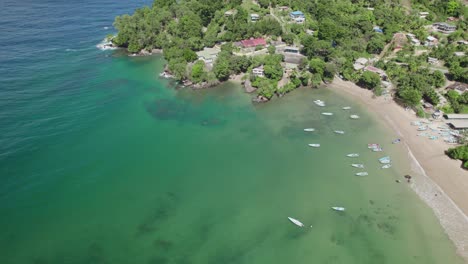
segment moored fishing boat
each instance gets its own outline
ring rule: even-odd
[[[319,106],[324,107],[325,106],[325,102],[320,100],[314,100],[314,103]]]
[[[345,132],[341,130],[335,130],[334,133],[339,134],[344,134]]]
[[[380,145],[375,143],[369,143],[368,146],[369,149],[374,149],[372,148],[380,147]]]
[[[346,106],[341,109],[346,110],[350,110],[351,108],[352,107]]]
[[[380,147],[376,147],[371,149],[373,150],[371,151],[376,152],[381,152],[384,150]]]
[[[368,172],[359,172],[354,175],[358,176],[367,176],[368,174]]]
[[[393,165],[390,164],[386,164],[384,165],[380,168],[385,169],[389,168]]]
[[[320,114],[328,116],[332,116],[333,114],[334,113],[327,112],[323,112]]]
[[[298,220],[291,217],[288,217],[289,220],[296,225],[300,227],[304,227],[304,224]]]
[[[304,131],[307,132],[312,132],[316,130],[313,128],[305,128]]]
[[[358,119],[361,118],[357,115],[351,115],[350,118],[353,119]]]
[[[359,154],[357,153],[351,153],[346,155],[348,157],[359,157]]]
[[[320,147],[320,144],[308,144],[308,146],[312,147],[316,147],[316,148]]]
[[[341,211],[341,212],[345,211],[345,208],[343,207],[331,207],[333,210],[337,211]]]
[[[379,161],[390,160],[390,156],[384,156],[386,157],[379,158]]]
[[[362,164],[351,164],[352,167],[359,168],[364,168],[364,165]]]

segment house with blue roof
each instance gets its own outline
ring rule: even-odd
[[[373,31],[379,33],[383,33],[383,30],[378,26],[374,26],[373,29]]]
[[[301,18],[305,18],[305,15],[300,11],[294,11],[290,13],[290,17],[293,19]]]

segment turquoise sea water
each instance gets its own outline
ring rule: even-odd
[[[402,159],[389,170],[381,170],[376,159],[386,154],[401,155],[400,146],[390,144],[392,135],[378,127],[375,121],[359,106],[326,90],[301,89],[269,104],[254,105],[238,85],[225,84],[213,89],[196,91],[175,88],[174,84],[156,77],[165,62],[159,57],[129,58],[118,52],[100,51],[93,47],[110,31],[103,28],[110,26],[115,15],[130,11],[146,2],[115,3],[102,0],[94,2],[69,3],[55,1],[7,2],[1,11],[2,42],[15,48],[1,51],[0,134],[0,263],[305,263],[462,263],[430,209],[404,183],[396,184],[407,166]],[[350,164],[358,161],[366,164],[367,177],[356,177]],[[386,152],[382,154],[368,152],[366,143],[383,143]],[[301,220],[307,227],[300,228],[287,221],[288,215]],[[328,107],[320,108],[311,102],[315,99],[325,100]],[[348,210],[344,213],[331,211],[330,206],[344,206]],[[344,156],[358,151],[362,156],[356,160]],[[350,112],[362,116],[359,120],[348,119]],[[315,127],[317,132],[303,133],[304,127]],[[321,148],[308,148],[307,143],[321,143]],[[346,105],[354,107],[349,113],[340,109]],[[320,115],[324,111],[336,113],[330,117]],[[334,134],[332,130],[345,130],[345,135]]]

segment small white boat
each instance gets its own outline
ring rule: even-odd
[[[388,160],[390,160],[390,156],[387,156],[380,158],[379,161]]]
[[[333,210],[337,211],[341,211],[341,212],[345,211],[345,208],[343,207],[331,207]]]
[[[335,130],[334,133],[339,134],[343,134],[346,132],[339,130]]]
[[[305,128],[304,131],[307,132],[312,132],[316,130],[313,128]]]
[[[352,107],[346,106],[341,109],[346,110],[350,110],[351,108]]]
[[[319,106],[324,107],[325,106],[325,102],[320,100],[315,100],[314,103]]]
[[[324,112],[320,114],[323,114],[321,115],[331,116],[334,114],[329,112]]]
[[[351,115],[350,118],[353,119],[358,119],[361,118],[357,115]]]
[[[359,168],[364,168],[364,165],[362,164],[351,164],[352,167]]]
[[[304,224],[298,220],[291,217],[288,217],[289,220],[296,225],[300,227],[304,227]]]
[[[375,152],[381,152],[384,150],[380,147],[375,147],[377,148],[373,148],[372,151]]]
[[[425,126],[419,126],[417,130],[420,131],[426,131],[427,129],[427,127]]]
[[[368,174],[368,172],[359,172],[354,175],[358,176],[367,176]]]
[[[348,154],[345,156],[350,157],[359,157],[359,154],[357,153],[350,153],[352,154]]]
[[[370,143],[372,144],[368,144],[368,148],[371,149],[380,147],[380,145],[375,143]]]
[[[320,144],[308,144],[308,146],[312,147],[316,147],[316,148],[320,147]]]
[[[382,164],[387,164],[391,163],[391,160],[383,160],[379,162]]]
[[[390,168],[392,165],[391,164],[387,164],[385,165],[384,165],[380,168],[385,169]]]

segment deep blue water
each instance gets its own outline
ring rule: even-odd
[[[77,98],[91,92],[97,85],[82,85],[87,81],[98,75],[97,65],[108,62],[110,53],[97,50],[96,46],[108,33],[115,33],[112,26],[115,16],[133,12],[135,8],[152,4],[147,0],[117,1],[106,0],[88,1],[21,1],[3,0],[0,4],[0,41],[3,47],[0,51],[0,161],[22,151],[27,152],[36,147],[32,143],[39,137],[54,136],[79,127],[70,127],[73,123],[64,120],[76,119],[86,115],[96,110],[95,101],[73,101]],[[54,111],[54,108],[60,108],[65,104],[69,104],[71,111]],[[80,103],[78,108],[71,105]]]

